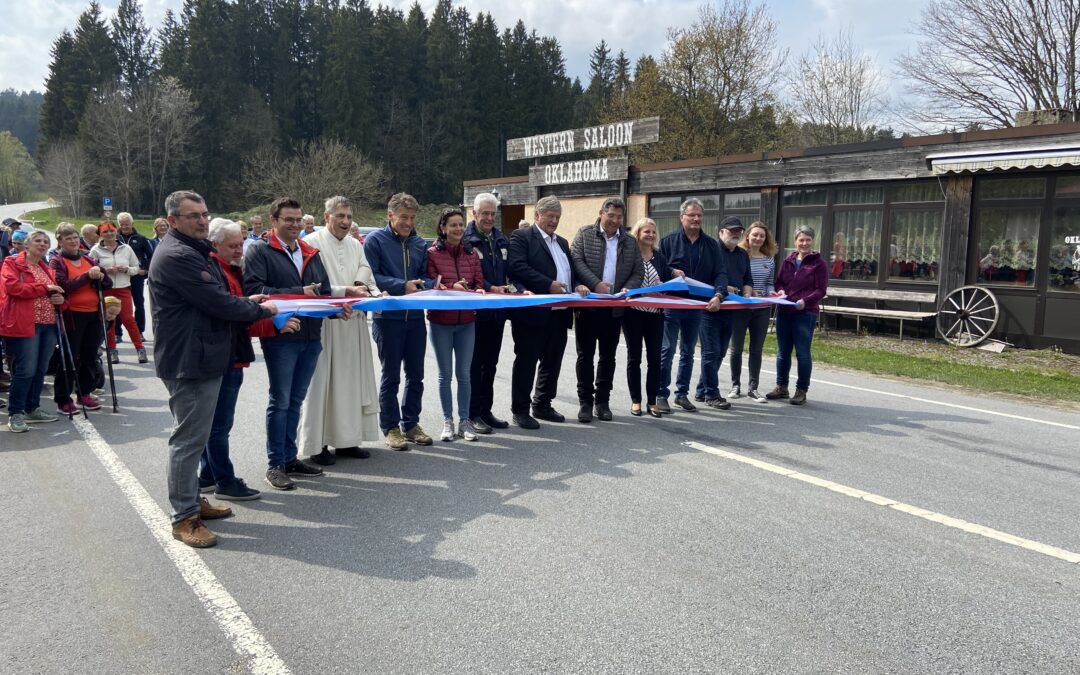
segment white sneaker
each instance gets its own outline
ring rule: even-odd
[[[764,403],[768,401],[765,396],[761,394],[755,389],[752,389],[747,392],[747,397],[750,399],[760,403]]]
[[[442,431],[439,439],[446,442],[453,441],[455,437],[454,425],[452,419],[449,418],[444,420]]]
[[[730,391],[727,398],[730,399],[737,399],[742,397],[739,385],[734,385]]]
[[[458,433],[465,441],[474,441],[478,440],[478,435],[471,420],[465,419],[459,420]]]

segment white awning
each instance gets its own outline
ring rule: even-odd
[[[934,175],[1013,169],[1030,169],[1053,168],[1064,166],[1080,166],[1080,144],[1050,146],[1013,148],[998,151],[990,150],[930,154],[925,157],[927,165]]]

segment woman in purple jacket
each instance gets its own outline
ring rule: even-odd
[[[775,283],[775,296],[784,295],[786,299],[795,302],[795,306],[779,305],[776,318],[777,353],[776,372],[776,387],[765,397],[772,400],[789,398],[792,405],[804,405],[812,369],[811,346],[812,336],[818,320],[820,302],[826,295],[828,283],[828,268],[818,252],[812,250],[815,234],[813,228],[801,225],[795,229],[795,250],[781,264]],[[795,396],[789,396],[788,384],[793,347],[798,361]]]

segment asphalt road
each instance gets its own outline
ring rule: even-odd
[[[1065,558],[1080,551],[1080,417],[1071,412],[817,368],[807,407],[736,400],[732,410],[679,413],[660,420],[630,417],[621,359],[612,423],[544,425],[538,433],[511,429],[472,444],[461,440],[401,454],[378,448],[370,460],[345,460],[292,493],[264,492],[260,501],[233,504],[235,518],[212,523],[220,546],[196,553],[168,539],[163,547],[134,507],[144,486],[144,512],[168,513],[165,474],[169,418],[164,388],[125,341],[117,371],[121,413],[91,413],[93,448],[67,419],[18,436],[0,431],[4,472],[0,516],[10,529],[1,539],[0,668],[3,672],[208,673],[255,671],[308,673],[1005,672],[1072,673],[1080,671],[1080,568]],[[248,370],[232,438],[237,473],[262,490],[266,373],[261,361]],[[429,351],[423,425],[432,434],[439,430],[435,363]],[[555,405],[571,418],[575,408],[572,339]],[[498,413],[507,414],[512,343],[506,335],[497,392]],[[1027,548],[991,537],[987,528],[1022,539]],[[237,610],[207,610],[223,597]]]

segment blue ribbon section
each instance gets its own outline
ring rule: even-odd
[[[576,294],[538,295],[479,294],[457,291],[424,291],[404,296],[391,296],[359,299],[351,305],[354,310],[368,312],[410,310],[469,310],[537,307],[558,303],[570,303],[629,298],[639,295],[668,292],[684,292],[704,298],[711,298],[715,291],[708,284],[679,278],[654,286],[629,290],[624,293],[611,295],[593,294],[583,297]],[[316,298],[309,300],[285,301],[283,309],[273,317],[273,324],[280,330],[291,316],[322,318],[337,315],[341,311],[339,306],[321,306]],[[730,294],[728,300],[746,304],[795,304],[780,298],[746,298]],[[294,308],[288,303],[298,303],[299,307]]]

